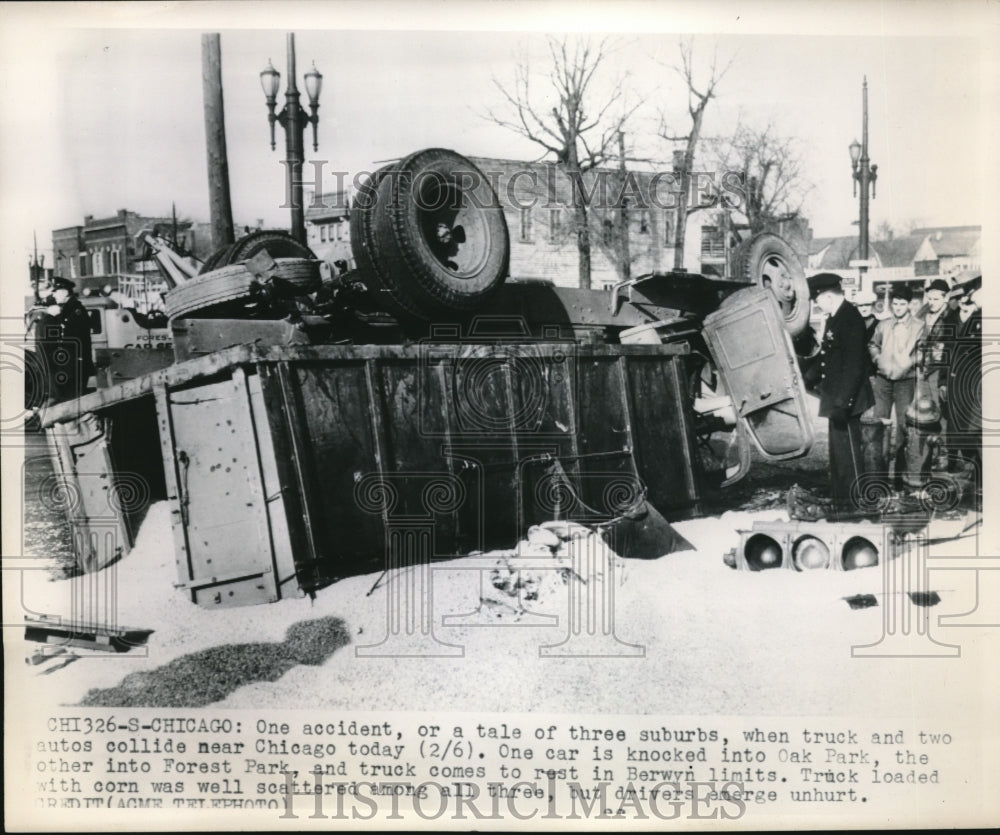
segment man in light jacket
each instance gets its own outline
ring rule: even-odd
[[[905,447],[906,437],[905,414],[914,397],[919,346],[925,334],[924,323],[913,316],[910,310],[911,292],[906,286],[893,288],[890,295],[891,317],[878,323],[869,343],[869,350],[876,372],[872,379],[872,384],[875,401],[874,417],[885,426],[894,411],[893,430],[891,447],[894,481],[899,485],[905,464]],[[882,462],[882,472],[889,472],[889,462]],[[881,444],[876,444],[876,449],[881,449]]]

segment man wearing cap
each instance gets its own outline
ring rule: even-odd
[[[874,312],[874,306],[877,300],[876,295],[871,291],[861,291],[855,295],[853,303],[864,320],[867,334],[869,338],[878,322]]]
[[[91,343],[90,321],[86,310],[76,295],[74,282],[57,276],[53,281],[52,303],[49,307],[45,331],[49,343],[43,354],[47,360],[49,384],[49,403],[58,402],[79,396],[85,392],[88,379],[94,372]]]
[[[884,439],[884,431],[882,422],[874,417],[874,405],[861,416],[862,448],[864,459],[864,471],[869,472],[881,470],[882,446]],[[879,320],[873,309],[878,298],[873,291],[863,291],[856,294],[853,301],[865,323],[865,341],[866,347],[872,336]],[[866,348],[867,372],[870,379],[875,373],[875,365]]]
[[[947,301],[951,289],[944,279],[935,279],[926,288],[924,296],[925,303],[922,317],[925,325],[925,334],[920,346],[920,367],[936,395],[940,386],[944,384],[943,375],[946,343],[955,338],[959,321],[959,314],[948,306]]]
[[[840,515],[849,514],[857,509],[852,497],[852,487],[864,472],[861,444],[860,416],[874,403],[868,375],[869,360],[866,348],[865,322],[854,305],[846,303],[839,276],[831,273],[822,273],[808,278],[811,297],[828,316],[822,339],[820,357],[816,370],[818,376],[817,387],[820,398],[819,416],[828,418],[831,495],[835,512]]]
[[[913,316],[910,311],[911,291],[905,286],[893,287],[890,296],[891,317],[879,322],[869,342],[869,351],[877,369],[872,382],[875,401],[874,417],[885,423],[895,411],[891,449],[895,466],[893,470],[895,480],[900,483],[905,463],[904,459],[906,436],[905,412],[913,400],[916,384],[916,371],[918,347],[924,335],[924,323]],[[888,472],[888,462],[881,461],[881,471]]]

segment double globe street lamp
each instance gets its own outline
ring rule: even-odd
[[[279,123],[285,131],[286,143],[286,174],[287,182],[285,206],[291,209],[291,234],[302,244],[306,243],[302,189],[303,137],[307,123],[312,125],[314,151],[318,150],[318,117],[319,99],[323,78],[314,65],[304,76],[304,82],[309,101],[310,113],[306,113],[300,105],[300,94],[296,84],[296,63],[294,33],[287,33],[287,54],[288,76],[286,92],[286,102],[280,113],[276,113],[276,98],[280,82],[280,74],[268,60],[268,65],[260,74],[261,85],[266,99],[272,151],[276,148],[275,137],[275,122]]]

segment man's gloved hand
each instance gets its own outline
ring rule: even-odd
[[[831,409],[829,417],[830,421],[839,427],[845,426],[847,424],[849,417],[849,408],[842,406],[835,406]]]

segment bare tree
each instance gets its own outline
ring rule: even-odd
[[[895,236],[895,231],[892,225],[886,220],[884,220],[878,224],[872,235],[872,240],[877,242],[882,241],[891,241]]]
[[[611,51],[611,45],[606,38],[595,46],[588,40],[557,39],[549,37],[548,42],[550,63],[540,85],[535,84],[541,74],[535,72],[526,60],[517,65],[513,86],[506,86],[495,78],[494,83],[506,104],[507,112],[490,111],[488,116],[493,122],[516,132],[545,149],[545,155],[551,154],[570,179],[579,262],[579,282],[582,289],[591,287],[591,243],[586,192],[582,176],[607,161],[613,153],[619,132],[638,105],[624,106],[626,74],[616,79],[603,92],[597,89],[595,78]]]
[[[682,143],[684,156],[678,162],[679,188],[674,240],[674,268],[683,268],[686,223],[689,212],[689,198],[695,153],[701,138],[705,111],[710,101],[716,97],[716,88],[732,65],[732,59],[720,68],[717,62],[718,54],[714,54],[707,82],[702,86],[696,82],[693,55],[693,41],[689,38],[680,42],[679,47],[681,64],[672,67],[686,83],[688,99],[687,107],[690,120],[690,127],[686,134],[678,134],[670,129],[667,117],[661,112],[659,136],[670,143]]]
[[[795,139],[781,135],[773,124],[757,129],[741,124],[730,138],[718,144],[717,161],[732,191],[743,190],[742,208],[747,217],[751,235],[763,231],[776,231],[781,223],[797,219],[801,216],[803,203],[811,187],[802,174],[802,161]],[[738,176],[738,182],[733,182],[733,174]]]

